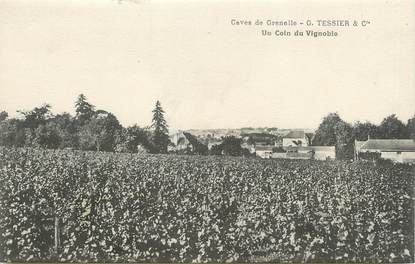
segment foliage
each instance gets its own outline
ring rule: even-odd
[[[59,134],[59,132],[56,126],[52,123],[46,123],[48,124],[38,126],[35,130],[34,133],[33,140],[32,144],[35,146],[44,147],[44,148],[53,149],[59,148],[59,147],[61,143],[61,138]]]
[[[395,114],[394,114],[384,118],[379,127],[379,129],[380,137],[383,138],[388,139],[392,138],[401,139],[409,138],[410,134],[406,127],[404,123],[397,118]]]
[[[70,151],[66,150],[56,151],[0,148],[0,261],[128,262],[223,262],[227,261],[250,262],[266,260],[276,262],[413,262],[413,200],[414,170],[410,165],[331,161],[265,160],[207,156],[143,155]],[[56,215],[61,221],[61,246],[56,256],[53,251],[53,232],[50,221]]]
[[[46,123],[48,119],[52,117],[53,116],[51,112],[51,106],[48,104],[43,104],[43,105],[39,107],[35,107],[33,110],[29,111],[17,111],[23,115],[23,126],[26,128],[32,129],[36,129],[39,125],[42,125]]]
[[[136,125],[130,127],[119,130],[116,137],[116,149],[115,147],[116,152],[126,152],[135,153],[139,152],[140,147],[144,148],[146,152],[153,152],[155,151],[151,141],[150,140],[151,136],[149,131],[141,128]]]
[[[157,153],[167,153],[167,147],[169,143],[168,126],[166,121],[164,117],[164,111],[161,106],[161,103],[157,100],[155,108],[152,112],[153,112],[152,125],[150,126],[154,129],[153,134],[153,142],[155,146]]]
[[[185,135],[192,147],[192,149],[189,154],[197,154],[204,155],[208,154],[208,147],[200,142],[199,141],[195,136],[190,133],[186,132],[183,132],[184,136]]]
[[[414,139],[415,141],[415,115],[410,119],[409,119],[407,123],[406,128],[410,136],[410,138]]]
[[[353,143],[354,139],[353,134],[353,130],[352,126],[341,119],[337,113],[331,113],[322,119],[323,120],[316,132],[313,142],[313,145],[322,146],[336,146],[336,156],[340,159],[349,159],[353,157]]]
[[[76,121],[69,113],[64,113],[56,115],[55,115],[53,119],[49,120],[50,123],[54,124],[58,132],[60,139],[60,143],[59,148],[66,148],[77,149],[79,145],[78,128]]]
[[[122,128],[116,117],[112,114],[101,110],[94,115],[90,121],[83,126],[80,132],[79,137],[80,148],[86,150],[110,151],[114,151],[116,143],[116,137],[117,131]]]
[[[223,153],[222,144],[216,144],[218,145],[213,145],[210,150],[210,154],[213,155],[222,155]]]
[[[305,136],[307,140],[309,145],[312,145],[313,143],[314,138],[315,134],[313,133],[305,133]]]
[[[0,114],[0,122],[1,122],[7,119],[8,117],[8,113],[5,111],[1,111]]]
[[[18,147],[27,146],[54,149],[62,149],[66,148],[88,150],[118,151],[137,152],[140,145],[144,150],[152,152],[156,152],[154,145],[151,140],[151,136],[149,132],[134,127],[123,129],[115,115],[104,110],[95,110],[95,106],[88,102],[85,96],[80,94],[75,104],[75,110],[76,114],[74,118],[68,113],[64,113],[53,115],[49,104],[45,104],[28,111],[17,111],[22,114],[22,118],[18,119],[15,118],[7,119],[8,115],[5,111],[0,112],[0,146]]]
[[[379,136],[379,131],[378,126],[375,125],[367,121],[368,122],[361,123],[363,122],[356,122],[353,127],[353,138],[359,141],[365,141],[370,137],[374,138],[378,138]]]
[[[21,147],[25,145],[26,138],[26,134],[23,126],[23,122],[21,120],[15,119],[7,119],[0,123],[0,145],[2,146],[6,146],[10,147],[12,146]]]
[[[336,156],[340,159],[349,159],[353,158],[354,152],[354,147],[353,128],[351,125],[345,122],[340,122],[335,125],[336,146]]]
[[[242,145],[242,139],[234,136],[226,136],[222,138],[222,143],[216,146],[213,146],[211,152],[212,150],[212,154],[217,155],[222,155],[220,154],[231,156],[241,156],[250,152],[243,148],[242,149],[241,143]]]
[[[89,103],[87,100],[86,96],[82,94],[80,94],[77,99],[75,103],[75,111],[76,113],[75,118],[79,124],[81,126],[88,122],[94,116],[95,112],[95,106]]]
[[[337,144],[336,135],[336,128],[338,124],[344,122],[337,113],[331,113],[324,117],[322,122],[319,126],[315,134],[313,144],[319,146],[333,146]]]

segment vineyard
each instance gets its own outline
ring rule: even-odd
[[[414,237],[413,208],[414,167],[403,165],[331,161],[266,160],[204,156],[144,155],[57,150],[15,149],[0,148],[0,261],[51,261],[172,262],[264,261],[297,262],[367,262],[372,261],[395,262],[413,262]]]

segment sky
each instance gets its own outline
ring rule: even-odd
[[[44,103],[51,103],[53,113],[68,112],[73,114],[76,97],[82,92],[98,109],[104,109],[115,114],[123,125],[148,125],[151,121],[151,113],[156,101],[160,99],[171,129],[199,129],[253,127],[262,126],[285,128],[317,128],[323,117],[330,112],[338,112],[343,119],[349,122],[360,120],[380,123],[386,115],[395,114],[405,122],[415,114],[415,15],[415,1],[350,0],[318,1],[211,1],[90,0],[76,1],[29,0],[1,0],[0,8],[0,109],[9,112],[10,116],[17,116],[16,110],[29,110]],[[369,20],[371,26],[355,28],[327,28],[340,31],[337,38],[304,38],[262,37],[259,27],[232,26],[231,19],[258,20],[348,19]]]

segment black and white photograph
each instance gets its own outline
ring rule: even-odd
[[[415,166],[415,1],[358,0],[213,0],[0,0],[0,263],[352,263],[414,263]]]

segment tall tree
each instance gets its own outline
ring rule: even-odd
[[[415,115],[410,119],[409,119],[406,126],[411,138],[415,140]]]
[[[81,124],[79,125],[83,125],[93,117],[95,112],[94,110],[95,108],[96,107],[88,102],[86,97],[84,94],[80,94],[77,99],[75,103],[75,110],[76,114],[75,119]]]
[[[394,114],[384,118],[379,127],[379,132],[381,137],[387,139],[402,139],[407,138],[410,136],[406,126],[405,125],[402,121],[397,118],[395,114]]]
[[[152,123],[151,127],[154,129],[153,136],[153,142],[156,149],[156,152],[161,153],[166,153],[168,144],[169,144],[168,127],[167,123],[164,117],[164,113],[165,113],[161,106],[161,103],[157,100],[154,110],[152,112],[153,114]]]
[[[314,145],[331,146],[336,146],[336,154],[338,158],[343,159],[347,159],[352,157],[353,149],[353,131],[351,125],[342,120],[337,113],[331,113],[324,117],[322,122],[316,132],[313,142]]]
[[[354,138],[353,135],[353,128],[349,123],[343,121],[338,123],[337,124],[335,128],[336,142],[336,154],[339,159],[352,159],[353,157]]]

